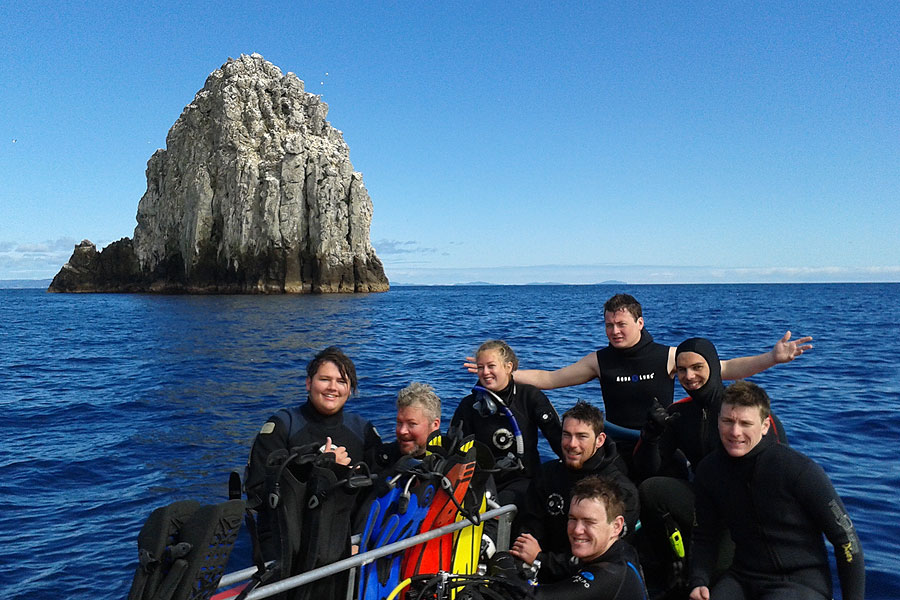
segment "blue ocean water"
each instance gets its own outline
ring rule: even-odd
[[[356,361],[361,391],[347,406],[371,418],[386,439],[392,439],[395,393],[413,379],[433,384],[443,399],[446,419],[474,382],[461,363],[485,338],[504,338],[517,350],[523,368],[555,368],[569,363],[605,344],[601,304],[615,292],[633,293],[642,303],[647,328],[659,342],[675,345],[690,335],[710,337],[724,358],[766,352],[786,330],[815,337],[815,348],[790,365],[780,365],[751,379],[767,388],[793,445],[822,464],[843,497],[861,537],[867,564],[868,599],[900,599],[900,464],[895,446],[900,422],[900,284],[839,284],[827,285],[506,286],[398,287],[385,294],[310,296],[230,296],[56,295],[37,290],[0,290],[0,410],[0,534],[3,562],[0,580],[0,598],[124,598],[136,560],[136,534],[152,508],[186,497],[212,503],[225,499],[228,472],[243,469],[253,436],[273,410],[302,400],[305,362],[323,346],[339,345]],[[599,383],[547,392],[560,412],[581,398],[600,403]],[[243,540],[235,558],[250,561]]]

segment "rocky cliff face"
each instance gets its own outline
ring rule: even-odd
[[[354,172],[343,136],[326,121],[327,107],[318,96],[304,92],[303,82],[292,73],[285,74],[256,54],[229,61],[213,73],[167,134],[166,150],[158,150],[147,163],[147,189],[139,204],[134,239],[116,242],[129,248],[115,253],[135,263],[111,269],[130,278],[120,284],[121,291],[154,291],[203,293],[364,292],[388,290],[388,281],[368,237],[373,208],[359,172]],[[51,285],[51,291],[95,291],[85,259],[84,241]],[[81,248],[80,272],[71,267]]]

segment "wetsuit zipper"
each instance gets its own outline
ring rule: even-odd
[[[755,519],[760,537],[763,541],[767,552],[775,568],[776,572],[780,574],[784,572],[779,556],[775,551],[766,533],[765,524],[761,518],[757,506],[756,498],[754,495],[753,482],[756,478],[756,472],[758,461],[758,457],[754,457],[754,461],[751,469],[750,478],[745,482],[746,490],[749,500],[751,509]]]
[[[708,416],[707,409],[703,407],[701,415],[701,424],[700,439],[701,453],[704,457],[707,453],[708,422]]]

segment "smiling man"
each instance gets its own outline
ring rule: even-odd
[[[623,495],[616,482],[592,475],[577,482],[572,490],[572,500],[568,512],[566,529],[569,542],[571,559],[563,563],[549,564],[542,569],[540,575],[556,583],[542,583],[535,588],[535,599],[544,600],[645,600],[647,596],[637,552],[627,543],[620,539],[625,524]],[[511,553],[520,557],[515,545]]]
[[[550,559],[549,554],[567,553],[570,549],[566,526],[570,505],[571,491],[577,482],[590,476],[599,476],[616,482],[621,490],[619,494],[624,506],[623,530],[633,533],[639,514],[638,494],[634,484],[626,476],[614,442],[605,435],[603,413],[590,403],[580,400],[562,416],[562,458],[544,463],[538,475],[532,482],[527,496],[528,502],[518,526],[522,533],[519,537],[528,552],[522,559],[531,564],[535,558],[542,561]]]
[[[696,521],[691,548],[691,600],[726,598],[737,600],[766,599],[832,599],[832,581],[823,535],[833,544],[843,600],[863,600],[865,584],[864,560],[858,537],[844,506],[824,471],[809,458],[765,435],[769,429],[770,400],[763,389],[749,382],[737,382],[726,389],[718,419],[718,429],[722,447],[702,460],[696,472]],[[711,581],[719,536],[726,527],[735,545],[734,560],[730,569],[713,585]]]
[[[431,433],[440,429],[441,421],[441,400],[432,387],[428,384],[413,382],[399,392],[396,404],[397,413],[395,430],[396,441],[388,444],[384,444],[378,460],[379,467],[390,467],[401,457],[405,455],[419,457],[424,455],[428,439]]]

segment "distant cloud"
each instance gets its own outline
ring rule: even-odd
[[[47,241],[39,243],[21,244],[15,246],[15,251],[24,254],[30,254],[43,255],[50,254],[62,251],[66,251],[71,253],[75,245],[75,241],[71,238],[61,238],[54,241]]]
[[[729,278],[752,279],[764,282],[771,280],[779,281],[786,280],[792,280],[805,282],[850,281],[900,281],[900,266],[841,267],[835,266],[826,266],[822,267],[785,267],[720,269],[711,271],[722,277]]]
[[[372,242],[377,254],[382,255],[420,254],[422,253],[431,254],[438,251],[434,248],[419,246],[419,242],[413,241],[381,240]]]
[[[40,242],[21,242],[0,241],[0,279],[43,279],[53,277],[67,261],[72,254],[76,241],[71,238],[61,238]]]

